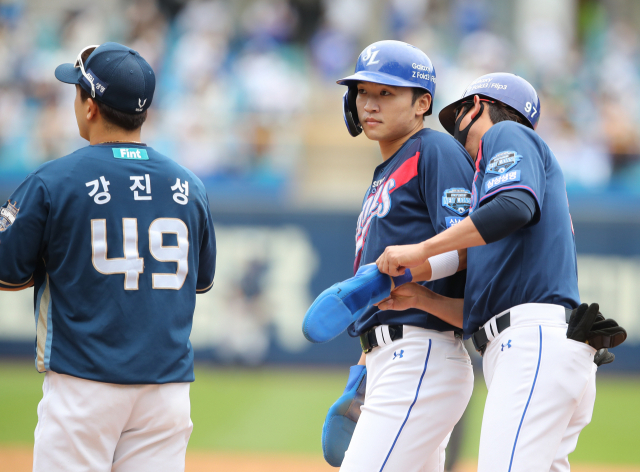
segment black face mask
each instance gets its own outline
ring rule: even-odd
[[[458,141],[464,146],[466,146],[467,137],[470,129],[473,124],[479,119],[482,114],[484,110],[484,105],[481,101],[480,106],[482,107],[478,113],[464,130],[459,129],[461,121],[468,112],[461,113],[459,117],[455,123],[454,134],[454,138]]]

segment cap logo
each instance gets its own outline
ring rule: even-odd
[[[379,60],[376,60],[376,57],[379,52],[379,50],[374,50],[376,46],[370,46],[365,50],[365,54],[362,56],[362,60],[365,65],[368,66],[370,65],[379,63]]]
[[[141,98],[139,98],[138,103],[139,107],[135,109],[139,112],[144,110],[142,110],[142,109],[146,103],[147,99],[146,98],[143,102]]]

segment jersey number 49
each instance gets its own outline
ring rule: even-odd
[[[188,254],[189,250],[188,229],[186,225],[182,220],[175,218],[158,218],[151,223],[148,230],[150,252],[152,257],[161,262],[177,262],[177,273],[152,273],[152,289],[161,289],[180,290],[186,279],[188,272]],[[125,274],[124,290],[138,290],[139,284],[139,276],[144,270],[144,259],[139,257],[137,218],[123,218],[123,258],[108,258],[106,219],[91,220],[92,261],[95,269],[102,274]],[[163,246],[163,233],[175,234],[177,238],[177,246]]]

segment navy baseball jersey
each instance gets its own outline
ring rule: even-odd
[[[123,384],[145,384],[193,381],[193,351],[189,341],[196,294],[208,291],[213,283],[216,253],[214,230],[207,196],[201,181],[191,172],[149,147],[126,143],[88,146],[62,158],[46,163],[29,175],[0,210],[0,289],[16,289],[35,284],[36,368],[41,372],[49,370],[95,381]]]
[[[468,213],[471,196],[470,186],[474,171],[472,159],[458,142],[446,134],[429,129],[423,129],[411,137],[394,155],[376,168],[372,184],[366,192],[361,213],[357,225],[355,271],[362,265],[375,262],[387,246],[419,243],[434,236],[462,220]],[[442,331],[457,330],[453,326],[432,315],[417,309],[401,311],[381,311],[374,306],[349,328],[349,334],[355,336],[379,324],[404,324]],[[464,296],[465,272],[461,271],[452,276],[423,284],[435,292],[449,297],[460,298]]]
[[[574,309],[579,303],[575,241],[562,169],[550,149],[533,130],[512,121],[505,121],[494,125],[485,133],[480,146],[473,183],[470,213],[499,193],[511,189],[520,189],[530,192],[536,200],[537,208],[532,222],[503,239],[484,246],[469,248],[467,262],[468,266],[464,307],[464,334],[471,334],[492,317],[514,306],[526,303],[542,303],[562,305]]]

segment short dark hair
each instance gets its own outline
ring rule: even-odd
[[[138,114],[125,113],[115,109],[95,99],[95,102],[102,117],[110,124],[129,131],[135,130],[141,127],[147,118],[147,110],[144,111]],[[79,86],[81,98],[84,103],[91,95],[81,87]]]
[[[514,121],[531,128],[530,124],[521,114],[511,107],[500,102],[495,102],[493,103],[487,103],[489,110],[489,116],[493,124],[496,124],[503,121]]]
[[[146,120],[147,116],[147,110],[137,114],[126,113],[115,109],[95,99],[99,112],[106,122],[117,127],[122,128],[128,131],[132,131],[141,127]],[[80,89],[81,99],[84,103],[91,95],[79,85],[77,87]],[[83,64],[94,50],[95,49],[89,49],[83,53],[82,58]]]
[[[417,100],[423,96],[423,95],[428,94],[431,96],[430,94],[431,93],[426,90],[421,88],[416,87],[412,87],[412,106],[414,105]],[[427,113],[425,112],[423,116],[423,121],[425,117],[426,118]]]
[[[430,93],[426,90],[421,88],[416,87],[412,87],[412,105],[414,105],[416,101],[424,95]]]

